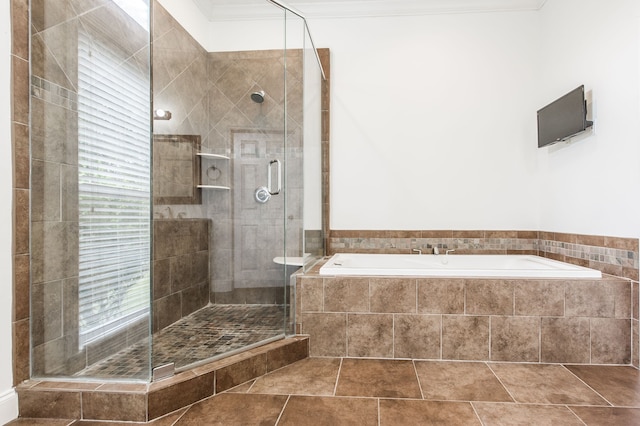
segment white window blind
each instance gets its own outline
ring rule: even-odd
[[[85,31],[79,29],[78,62],[78,128],[79,138],[78,157],[79,191],[79,304],[80,346],[118,331],[149,313],[150,299],[151,186],[150,181],[151,160],[150,143],[150,79],[132,62],[125,62],[119,50],[89,36]]]

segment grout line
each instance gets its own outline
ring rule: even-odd
[[[421,395],[421,397],[423,400],[425,399],[423,390],[418,372],[417,373],[416,363],[416,359],[412,360],[412,364],[414,368],[414,372],[416,375],[416,377],[420,391]]]
[[[492,360],[492,320],[493,316],[489,314],[488,334],[488,360]]]
[[[341,371],[344,358],[342,358],[344,357],[340,358],[340,362],[337,374],[332,396],[336,396],[336,393],[340,376],[341,375]]]
[[[600,397],[608,404],[612,407],[617,407],[612,403],[608,400],[596,390],[586,382],[583,380],[569,369],[567,368],[565,364],[560,364],[561,367],[570,374],[577,379],[591,390]]]
[[[511,392],[508,388],[503,382],[491,366],[489,362],[485,362],[485,364],[503,387],[508,394],[511,398],[513,402],[514,403],[518,404],[519,403]]]
[[[440,321],[440,325],[439,329],[440,333],[439,356],[439,360],[443,360],[443,327],[444,323],[443,321],[444,315],[440,314],[439,317]]]
[[[471,404],[472,409],[480,422],[483,426],[486,426],[485,422],[482,421],[482,419],[478,413],[474,404],[474,401],[469,401],[470,406]]]
[[[279,414],[278,418],[277,418],[274,426],[277,426],[280,421],[285,410],[291,397],[291,395],[288,395],[287,399],[284,404]]]
[[[174,426],[178,424],[178,423],[185,415],[191,408],[193,405],[194,404],[187,406],[186,408],[180,416],[173,422],[171,426]],[[154,421],[156,420],[158,419],[154,419]],[[148,422],[152,422],[150,421],[148,420]],[[161,416],[160,418],[162,418]]]
[[[566,405],[565,406],[583,425],[587,426],[587,424],[572,410],[570,406]]]

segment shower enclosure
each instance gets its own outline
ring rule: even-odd
[[[255,34],[262,44],[274,40],[268,47],[252,45],[207,50],[189,32],[189,22],[178,22],[159,0],[48,0],[31,3],[31,273],[31,377],[81,378],[147,381],[296,333],[290,275],[300,267],[307,267],[324,254],[322,225],[321,66],[303,15],[276,1],[264,1],[270,32]],[[193,0],[207,13],[206,0]],[[239,20],[230,25],[252,27]]]

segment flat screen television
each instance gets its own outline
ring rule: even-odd
[[[558,142],[565,141],[582,132],[593,125],[593,122],[587,120],[587,109],[584,90],[584,85],[582,85],[537,111],[538,147],[544,147]]]

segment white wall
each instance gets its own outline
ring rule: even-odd
[[[538,13],[520,12],[349,19],[321,19],[309,22],[316,47],[329,47],[331,51],[331,229],[538,229],[536,177],[535,100],[538,59]],[[278,48],[281,32],[274,21],[212,22],[209,45],[216,51]]]
[[[208,43],[209,38],[210,24],[197,6],[192,1],[176,0],[158,0],[161,5],[184,27],[188,30],[191,35],[206,49],[212,51]]]
[[[567,144],[560,144],[539,150],[541,197],[540,204],[541,230],[630,237],[640,237],[640,71],[639,67],[640,31],[640,3],[636,0],[548,0],[541,12],[541,81],[536,98],[540,107],[581,84],[592,91],[595,116],[594,133],[583,136]]]
[[[331,219],[332,229],[538,229],[534,95],[536,90],[538,56],[537,41],[537,12],[518,12],[312,21],[312,29],[316,46],[331,48]]]
[[[332,100],[331,143],[332,229],[529,229],[629,237],[640,237],[640,198],[636,196],[640,185],[639,100],[640,3],[635,0],[548,0],[540,12],[437,15],[414,17],[310,20],[315,46],[331,48]],[[535,111],[582,83],[594,94],[595,133],[544,149],[536,149]],[[234,23],[225,23],[235,47],[251,42],[251,31]],[[217,35],[218,49],[225,39]]]
[[[6,201],[12,199],[12,173],[11,130],[10,87],[11,52],[10,33],[11,28],[9,2],[0,2],[0,59],[0,114],[0,133],[2,140],[0,148],[0,199],[5,200],[0,209],[0,343],[0,398],[0,424],[4,424],[18,416],[17,396],[12,386],[12,289],[12,222],[11,203]]]
[[[331,138],[332,229],[528,229],[628,237],[640,237],[640,198],[636,196],[640,185],[639,100],[640,3],[636,0],[548,0],[540,12],[459,14],[404,17],[310,20],[310,25],[316,46],[331,48],[332,105]],[[582,83],[594,94],[595,133],[543,149],[536,148],[535,111]],[[249,23],[211,23],[207,45],[213,50],[241,50],[279,46],[280,34],[268,20]]]

